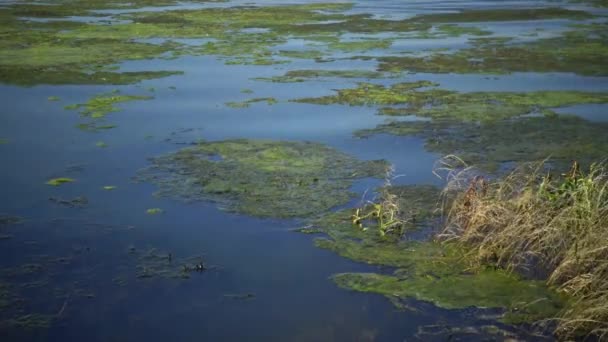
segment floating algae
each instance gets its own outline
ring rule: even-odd
[[[596,76],[608,76],[608,68],[604,61],[608,59],[607,24],[578,25],[574,30],[566,32],[561,37],[540,39],[526,43],[510,44],[500,37],[488,39],[478,39],[476,44],[470,48],[460,50],[453,53],[437,53],[422,57],[400,56],[378,57],[379,63],[378,71],[407,72],[453,73],[475,73],[504,74],[514,72],[572,72],[583,75]]]
[[[348,210],[327,215],[313,223],[326,234],[328,238],[316,238],[315,243],[318,247],[330,250],[344,257],[360,262],[371,264],[395,267],[393,275],[370,273],[345,273],[333,275],[332,279],[339,287],[362,292],[378,293],[388,297],[396,304],[402,299],[409,298],[430,302],[442,308],[455,309],[470,307],[491,308],[505,308],[501,320],[511,323],[527,322],[554,316],[563,305],[563,299],[544,285],[541,281],[524,280],[503,270],[475,266],[469,258],[466,250],[459,245],[450,243],[393,241],[380,237],[374,229],[362,230],[352,224]]]
[[[271,97],[266,97],[264,98],[255,98],[247,100],[240,102],[229,102],[225,103],[226,106],[237,109],[240,108],[247,108],[253,103],[266,102],[267,105],[273,105],[279,102],[275,98]]]
[[[325,78],[363,78],[368,79],[385,78],[396,77],[392,74],[374,71],[358,70],[355,69],[351,70],[327,70],[320,69],[316,70],[291,70],[280,76],[254,78],[253,80],[260,81],[266,81],[280,83],[292,83],[303,82],[310,79]]]
[[[573,160],[578,160],[583,166],[602,159],[608,154],[608,123],[592,123],[575,116],[550,116],[548,117],[527,117],[478,123],[470,122],[461,123],[449,121],[425,122],[394,122],[380,125],[375,128],[355,132],[359,136],[369,136],[374,134],[385,133],[397,135],[413,135],[421,137],[426,140],[425,149],[441,154],[456,154],[468,163],[489,171],[497,171],[501,165],[513,162],[533,162],[549,157],[553,167],[566,171]]]
[[[356,88],[341,89],[334,95],[311,98],[303,98],[291,100],[295,102],[318,104],[322,105],[339,104],[355,106],[381,106],[379,114],[395,116],[406,115],[413,115],[438,119],[451,119],[465,121],[490,121],[540,112],[548,112],[552,109],[580,104],[608,103],[608,93],[602,92],[554,91],[540,91],[523,93],[517,92],[474,92],[464,93],[437,88],[437,84],[429,81],[415,81],[395,84],[389,87],[370,83],[359,83]]]
[[[61,177],[59,178],[55,178],[51,179],[46,182],[47,185],[55,186],[59,186],[64,184],[74,182],[75,180],[71,178],[65,177]]]
[[[204,142],[174,153],[152,159],[152,167],[142,170],[140,178],[157,184],[160,189],[159,194],[189,200],[209,200],[221,203],[229,210],[264,217],[300,217],[316,215],[349,201],[354,195],[348,190],[355,180],[367,177],[378,177],[383,175],[387,165],[382,161],[359,161],[350,156],[317,143],[255,140],[229,140],[217,142]]]
[[[110,113],[119,111],[120,109],[114,106],[115,104],[138,100],[148,100],[153,98],[149,96],[124,95],[120,95],[113,93],[108,93],[106,94],[100,94],[93,97],[83,104],[77,104],[69,105],[64,108],[67,110],[79,110],[79,113],[84,117],[95,119],[103,118]]]
[[[154,215],[161,214],[165,211],[163,209],[157,208],[149,208],[151,209],[147,209],[146,212],[149,215]]]

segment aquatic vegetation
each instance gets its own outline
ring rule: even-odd
[[[501,74],[516,72],[572,72],[583,75],[602,76],[608,75],[608,69],[603,61],[608,59],[608,45],[606,38],[606,24],[594,24],[590,25],[578,25],[575,30],[566,32],[561,37],[539,39],[532,42],[512,44],[508,44],[498,39],[480,39],[473,47],[450,53],[437,53],[422,57],[409,56],[378,57],[379,63],[378,71],[407,72],[453,73],[478,73]]]
[[[152,182],[159,186],[159,195],[180,198],[186,200],[208,200],[217,202],[229,210],[262,217],[302,217],[316,215],[349,201],[353,195],[349,190],[354,181],[362,178],[383,176],[387,166],[384,161],[360,161],[350,156],[317,143],[280,141],[252,140],[227,140],[216,142],[202,142],[174,153],[151,159],[152,166],[140,172],[140,179]]]
[[[164,212],[164,210],[159,208],[149,208],[151,209],[147,209],[146,212],[147,214],[152,215],[160,214]]]
[[[69,200],[57,197],[51,197],[50,196],[49,201],[66,207],[75,208],[75,207],[80,208],[84,207],[89,204],[88,203],[88,199],[84,196],[80,196]]]
[[[149,248],[141,251],[132,246],[129,249],[129,254],[136,259],[135,272],[136,278],[141,279],[161,278],[162,279],[189,279],[193,272],[201,273],[205,271],[217,268],[216,266],[209,266],[204,263],[203,258],[199,256],[195,256],[184,258],[175,258],[172,253],[161,251],[155,248]],[[115,282],[118,284],[124,283],[124,280],[119,277]]]
[[[392,39],[364,39],[358,40],[345,41],[341,40],[329,43],[328,47],[333,50],[337,50],[347,52],[363,52],[376,49],[386,49],[390,48],[394,40]]]
[[[471,177],[467,171],[453,173],[445,192],[451,203],[443,237],[470,246],[477,261],[481,263],[491,263],[510,270],[521,271],[533,269],[540,270],[546,277],[547,283],[572,296],[574,301],[559,315],[557,333],[564,339],[596,335],[600,340],[608,335],[608,267],[606,246],[608,219],[608,172],[605,164],[594,164],[584,171],[575,161],[567,173],[560,175],[544,174],[543,164],[524,165],[503,178],[493,180],[480,177]]]
[[[263,98],[255,98],[247,100],[240,102],[229,102],[225,103],[226,106],[237,109],[238,108],[247,108],[253,103],[266,102],[267,105],[273,105],[277,103],[279,101],[272,97],[265,97]]]
[[[97,141],[95,145],[100,148],[105,148],[109,146],[104,142],[102,141]]]
[[[9,142],[9,140],[4,138],[0,138],[0,145],[8,144]]]
[[[77,128],[83,131],[92,132],[96,132],[104,130],[112,129],[118,127],[117,125],[111,124],[100,124],[95,121],[91,121],[93,122],[81,123],[75,126]]]
[[[47,99],[47,100],[53,102],[62,100],[57,96],[49,96]]]
[[[570,161],[575,159],[587,166],[595,160],[602,160],[608,153],[608,123],[592,123],[574,116],[546,116],[544,117],[527,117],[478,123],[462,123],[450,121],[422,122],[394,122],[380,125],[373,129],[363,130],[355,133],[359,136],[368,136],[373,134],[384,133],[399,135],[415,135],[426,139],[425,149],[444,155],[449,154],[457,154],[468,163],[489,171],[498,171],[503,165],[513,162],[530,162],[550,157],[550,161],[554,168],[563,170],[568,168]]]
[[[564,303],[561,297],[550,289],[541,281],[525,280],[503,270],[476,265],[468,256],[470,252],[456,243],[422,242],[407,242],[400,239],[387,239],[377,232],[379,228],[372,226],[367,230],[362,230],[352,223],[349,214],[349,210],[329,214],[315,221],[313,225],[327,234],[328,238],[317,238],[314,243],[319,247],[330,250],[346,258],[365,263],[396,267],[397,269],[392,275],[369,273],[346,273],[334,275],[332,279],[341,287],[357,291],[382,294],[396,301],[403,298],[412,298],[430,302],[441,307],[451,309],[474,306],[488,308],[505,308],[501,320],[512,323],[529,322],[555,316]],[[411,194],[416,193],[413,187]]]
[[[541,112],[547,112],[551,109],[579,104],[608,103],[608,93],[568,91],[541,91],[521,93],[515,92],[474,92],[464,93],[436,88],[437,84],[429,81],[417,81],[393,84],[389,87],[370,83],[358,83],[357,87],[336,90],[337,94],[313,98],[304,98],[291,100],[295,102],[326,105],[333,104],[342,104],[354,106],[376,106],[403,105],[399,107],[384,107],[379,110],[379,114],[396,116],[403,115],[415,115],[421,117],[430,117],[434,119],[451,119],[465,121],[492,121]]]
[[[79,110],[79,112],[82,116],[94,119],[104,118],[107,114],[121,110],[115,106],[115,104],[138,100],[148,100],[154,98],[149,96],[129,95],[121,95],[113,93],[109,93],[107,94],[100,94],[93,97],[88,100],[87,103],[81,104],[73,104],[65,107],[66,110]]]
[[[316,50],[282,50],[278,52],[280,56],[291,58],[308,59],[314,59],[319,58],[324,56],[324,53],[320,51]]]
[[[71,178],[63,177],[59,177],[61,178],[55,178],[51,179],[46,182],[47,185],[55,186],[59,186],[64,184],[74,182],[75,180]]]
[[[108,186],[103,186],[102,189],[107,191],[111,191],[116,189],[117,187],[118,186],[106,185]]]
[[[136,8],[142,7],[143,1],[133,2],[128,5],[113,1],[80,2],[74,3],[17,3],[5,6],[0,11],[4,38],[0,44],[0,82],[29,86],[39,84],[133,84],[145,79],[164,77],[180,73],[172,71],[114,72],[109,70],[122,61],[158,58],[174,58],[178,56],[203,54],[219,56],[229,64],[271,65],[290,61],[274,59],[275,55],[290,55],[297,58],[319,58],[322,52],[275,52],[272,48],[284,43],[290,38],[300,38],[322,43],[331,51],[361,51],[390,47],[390,39],[376,39],[347,41],[340,35],[347,33],[415,32],[421,36],[433,37],[488,34],[479,28],[451,24],[465,22],[550,19],[563,18],[580,20],[592,17],[589,13],[556,8],[489,10],[466,11],[446,14],[426,14],[403,20],[390,20],[378,19],[368,14],[351,15],[343,12],[353,7],[348,3],[324,3],[270,6],[236,6],[232,7],[124,13],[114,17],[112,24],[74,21],[73,16],[97,16],[92,10]],[[201,46],[176,43],[175,38],[205,39]],[[64,18],[64,20],[43,21],[20,20],[23,18]],[[167,40],[156,44],[142,42],[148,38],[159,38]],[[154,6],[175,3],[171,1],[164,1]],[[247,29],[262,29],[252,33]]]
[[[251,89],[245,88],[247,89],[243,89],[242,88],[241,93],[247,94],[251,94],[255,92]]]
[[[393,74],[372,71],[360,70],[355,69],[351,70],[327,70],[319,69],[317,70],[291,70],[280,76],[266,77],[268,78],[263,77],[253,78],[253,80],[260,81],[267,81],[281,83],[292,83],[303,82],[310,79],[321,78],[364,78],[368,79],[397,77]]]

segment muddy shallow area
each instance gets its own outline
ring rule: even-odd
[[[521,162],[553,157],[558,171],[574,159],[584,163],[608,157],[608,64],[608,31],[605,1],[355,1],[348,3],[313,1],[172,1],[62,0],[55,3],[16,1],[0,4],[0,161],[0,335],[16,341],[230,340],[365,341],[476,339],[552,340],[551,333],[532,328],[531,321],[553,315],[560,303],[508,321],[504,315],[523,311],[517,301],[533,302],[538,296],[560,302],[549,290],[534,282],[491,272],[471,281],[458,266],[458,274],[431,269],[412,255],[411,245],[383,245],[377,239],[331,222],[335,215],[373,198],[390,165],[406,207],[428,213],[443,182],[431,172],[438,158],[454,152],[494,176]],[[423,243],[437,228],[440,216],[418,214],[426,219],[408,230],[401,242]],[[479,287],[480,293],[458,292],[453,298],[436,287]],[[422,278],[412,278],[410,266],[425,270]],[[439,252],[438,263],[454,261]]]

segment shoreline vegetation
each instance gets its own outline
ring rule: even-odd
[[[575,161],[567,173],[553,175],[544,169],[545,163],[525,164],[502,178],[489,180],[481,176],[474,176],[470,167],[451,174],[444,195],[450,204],[446,214],[445,229],[438,237],[446,241],[456,241],[469,247],[473,256],[481,265],[488,264],[521,274],[534,272],[549,286],[573,298],[558,315],[556,333],[560,338],[567,339],[595,336],[602,340],[608,336],[608,237],[608,170],[605,162],[592,164],[585,170]]]
[[[326,234],[327,238],[316,238],[315,245],[356,261],[398,268],[393,275],[369,273],[343,273],[331,277],[337,285],[347,289],[384,295],[398,308],[403,308],[403,299],[410,296],[445,308],[486,307],[504,307],[505,311],[499,320],[505,323],[531,325],[533,330],[565,340],[591,338],[605,339],[608,335],[608,249],[608,173],[605,162],[592,164],[585,170],[575,161],[567,173],[551,173],[549,161],[522,164],[513,171],[500,177],[491,177],[454,156],[448,156],[440,161],[438,170],[446,178],[446,185],[441,194],[432,194],[422,201],[427,203],[422,215],[419,206],[420,193],[410,187],[410,194],[396,195],[389,182],[380,190],[376,199],[352,211],[352,222],[348,222],[344,213],[329,214],[302,232]],[[422,241],[407,241],[408,234],[416,232],[411,224],[422,220],[433,227],[430,239]]]

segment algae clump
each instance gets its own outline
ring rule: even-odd
[[[115,107],[115,104],[138,100],[148,100],[154,98],[149,96],[125,95],[120,95],[111,93],[109,94],[100,94],[93,97],[83,104],[77,104],[69,105],[64,108],[67,110],[76,110],[80,109],[79,113],[83,116],[95,119],[103,118],[110,113],[119,111],[119,108]]]
[[[158,208],[149,208],[151,209],[147,209],[146,212],[147,214],[152,215],[160,214],[164,212],[162,209]]]
[[[256,216],[285,218],[318,215],[334,207],[347,203],[354,196],[349,190],[354,181],[368,177],[378,177],[383,175],[387,166],[384,161],[360,161],[350,156],[318,143],[281,141],[253,140],[227,140],[216,142],[202,142],[192,147],[152,159],[152,166],[141,171],[140,178],[157,184],[160,188],[159,195],[175,197],[190,201],[207,200],[218,202],[229,210]]]
[[[315,243],[318,247],[330,250],[344,257],[360,262],[397,268],[392,275],[372,273],[343,273],[332,276],[332,280],[342,288],[363,292],[377,293],[388,297],[395,305],[400,306],[400,301],[409,298],[430,302],[440,307],[448,309],[458,309],[470,307],[491,308],[505,308],[501,320],[510,323],[530,322],[540,319],[552,317],[563,307],[565,299],[546,287],[542,281],[524,280],[503,270],[480,266],[471,258],[465,247],[455,243],[423,242],[388,239],[382,236],[371,226],[366,230],[361,229],[352,223],[350,217],[350,209],[329,214],[315,221],[312,229],[326,234],[328,238],[316,238]],[[416,192],[428,190],[413,188],[404,196],[402,206],[409,202],[415,207]],[[426,216],[427,224],[432,217]]]
[[[295,102],[317,104],[323,105],[340,104],[355,106],[383,106],[378,113],[383,115],[400,116],[413,115],[438,119],[451,119],[465,121],[491,121],[541,112],[549,113],[551,109],[579,104],[597,104],[608,103],[608,92],[552,91],[540,91],[523,93],[517,92],[474,92],[464,93],[437,88],[437,84],[429,81],[399,83],[388,86],[370,83],[358,83],[357,87],[337,90],[338,94],[312,98],[302,98],[291,101]]]
[[[59,177],[61,178],[55,178],[51,179],[46,182],[47,185],[55,186],[59,186],[64,184],[74,182],[75,180],[71,178],[63,177]]]
[[[427,150],[441,154],[457,154],[467,163],[489,171],[498,171],[502,166],[517,162],[531,162],[550,157],[549,163],[554,168],[565,171],[569,167],[571,160],[577,160],[584,165],[588,165],[597,160],[602,160],[608,153],[608,124],[599,122],[589,122],[579,117],[563,115],[555,116],[524,117],[484,122],[455,122],[451,121],[415,122],[394,122],[380,125],[375,128],[358,131],[355,135],[363,137],[375,134],[384,133],[396,135],[413,135],[421,137],[426,141],[425,146]]]

